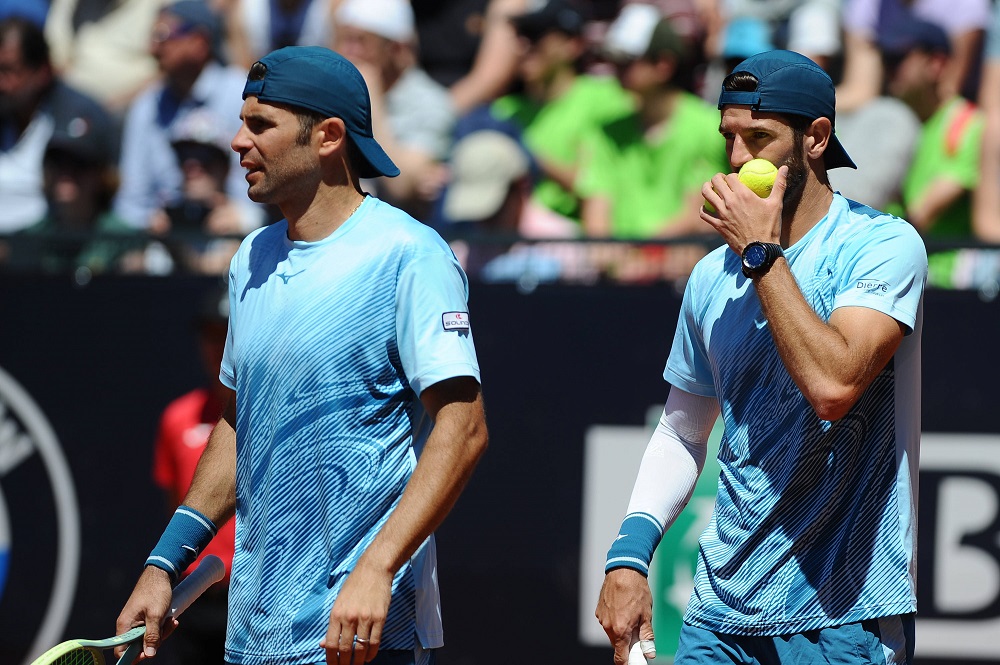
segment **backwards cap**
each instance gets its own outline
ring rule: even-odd
[[[315,112],[325,117],[336,117],[343,120],[348,134],[363,158],[363,163],[358,165],[358,174],[364,178],[399,175],[399,170],[373,136],[370,98],[364,79],[355,66],[342,56],[326,48],[315,46],[290,46],[273,51],[251,67],[242,97],[255,96],[261,101],[284,104]]]
[[[759,81],[754,91],[728,91],[723,86],[718,105],[720,110],[727,105],[745,105],[756,111],[800,116],[812,120],[821,117],[827,118],[835,125],[835,94],[834,85],[829,75],[813,61],[802,55],[788,50],[774,50],[749,57],[734,69],[732,73],[745,72],[754,76]],[[827,169],[841,167],[857,168],[836,135],[832,134],[824,156]]]

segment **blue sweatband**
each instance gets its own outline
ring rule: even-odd
[[[629,568],[635,570],[643,575],[648,577],[649,567],[655,549],[663,536],[663,528],[655,517],[647,513],[638,512],[627,515],[623,521],[618,535],[609,550],[605,569],[606,573],[616,568]]]
[[[146,565],[151,565],[165,570],[175,582],[217,533],[217,527],[211,520],[193,508],[183,505],[177,508],[161,537],[146,561]]]

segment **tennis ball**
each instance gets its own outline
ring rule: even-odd
[[[749,161],[740,168],[738,175],[740,181],[762,198],[767,198],[771,193],[778,169],[768,160],[757,158]]]
[[[737,173],[740,181],[762,198],[767,198],[771,193],[777,174],[777,168],[768,160],[760,158],[755,158],[744,164]],[[715,207],[705,200],[704,205],[705,210],[712,213],[716,212]]]

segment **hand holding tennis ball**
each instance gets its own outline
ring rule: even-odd
[[[768,159],[756,158],[745,163],[738,172],[738,179],[761,198],[767,198],[771,193],[777,174],[777,168]],[[704,205],[705,209],[710,212],[715,212],[715,208],[707,200]]]

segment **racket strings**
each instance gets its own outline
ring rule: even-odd
[[[48,665],[105,665],[105,661],[99,652],[88,648],[81,647],[66,653],[49,662]]]

